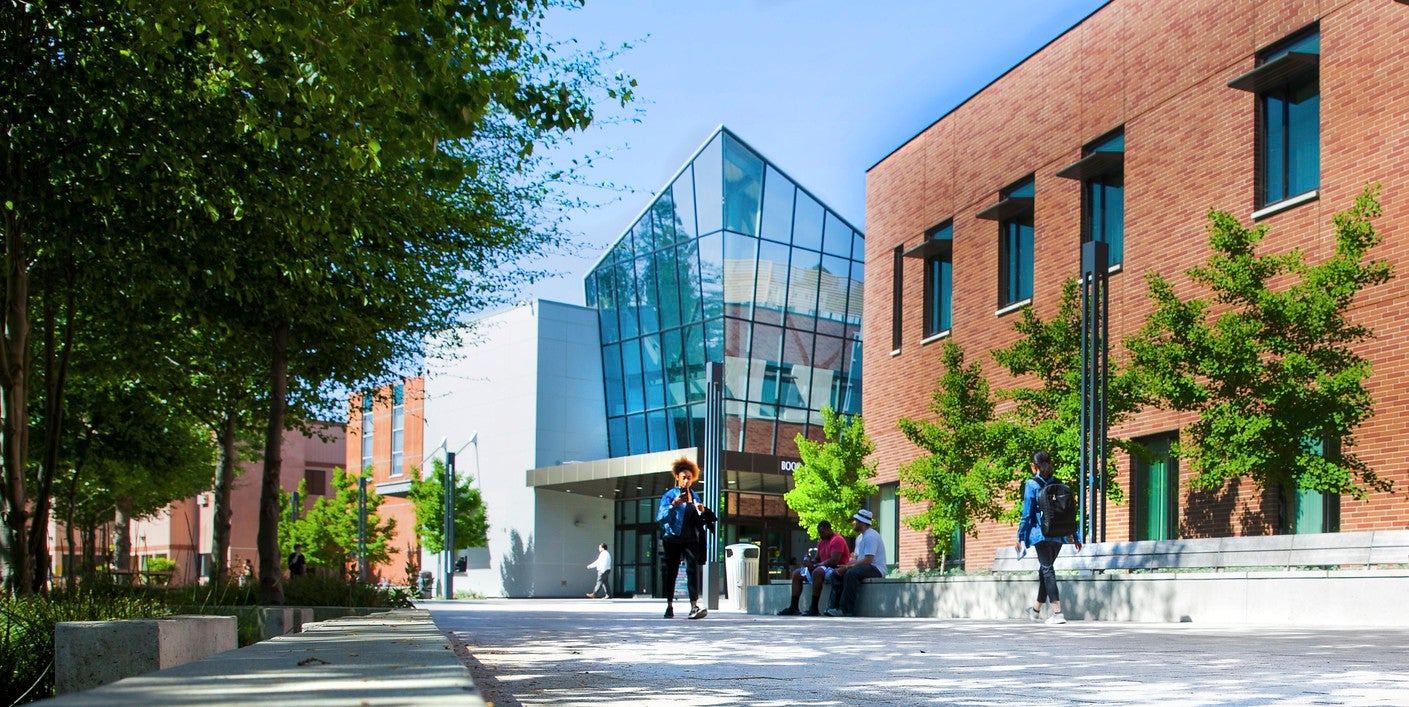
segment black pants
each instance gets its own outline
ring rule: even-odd
[[[680,561],[685,560],[688,596],[692,605],[696,604],[700,595],[701,575],[700,562],[697,553],[697,543],[667,539],[663,541],[664,551],[662,570],[663,580],[662,587],[667,599],[673,599]]]
[[[1039,587],[1036,602],[1040,604],[1048,602],[1059,602],[1060,600],[1054,567],[1054,563],[1062,548],[1062,542],[1042,541],[1033,546],[1039,562]]]

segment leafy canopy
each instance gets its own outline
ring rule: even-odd
[[[408,497],[413,502],[416,521],[416,533],[424,550],[437,554],[444,549],[444,494],[447,466],[437,458],[433,462],[430,477],[423,479],[419,469],[414,472]],[[472,487],[472,476],[457,474],[455,485],[455,550],[486,546],[488,526],[484,503],[479,490]]]
[[[838,532],[850,527],[850,519],[879,488],[869,480],[876,476],[876,464],[864,460],[875,451],[875,445],[865,432],[863,419],[859,416],[842,416],[829,407],[821,409],[824,420],[825,443],[814,442],[799,434],[796,441],[802,463],[794,472],[794,488],[784,495],[785,502],[799,517],[799,523],[813,539],[817,538],[817,524],[826,519]]]
[[[1347,315],[1360,291],[1391,279],[1393,266],[1383,260],[1366,261],[1367,252],[1382,240],[1370,221],[1381,214],[1377,186],[1366,187],[1352,207],[1333,216],[1336,252],[1320,264],[1308,265],[1299,250],[1270,255],[1256,250],[1269,229],[1264,225],[1248,229],[1227,212],[1209,212],[1209,240],[1213,253],[1205,263],[1186,272],[1194,284],[1210,289],[1212,296],[1180,299],[1172,283],[1156,272],[1146,278],[1155,309],[1139,333],[1126,342],[1136,364],[1145,369],[1153,395],[1173,409],[1195,413],[1198,418],[1186,428],[1176,451],[1194,472],[1190,482],[1196,488],[1217,489],[1233,478],[1246,476],[1262,487],[1270,484],[1364,498],[1369,491],[1389,491],[1392,486],[1353,452],[1356,428],[1373,414],[1373,401],[1364,383],[1371,373],[1370,362],[1355,349],[1374,335],[1368,328],[1352,323]]]
[[[358,541],[358,477],[338,467],[334,472],[330,488],[334,495],[318,497],[310,509],[301,513],[297,520],[280,522],[278,538],[280,551],[284,557],[291,553],[295,544],[302,544],[307,562],[313,567],[336,568],[343,576],[356,577]],[[385,564],[396,550],[390,546],[396,519],[382,520],[377,511],[385,499],[368,487],[366,505],[366,551],[369,566]],[[290,511],[290,494],[280,491],[281,518],[288,519]],[[298,488],[300,498],[307,498],[307,481],[301,481]]]

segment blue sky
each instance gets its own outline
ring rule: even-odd
[[[718,125],[724,124],[850,222],[864,230],[865,172],[871,166],[1019,62],[1101,6],[1108,0],[859,1],[827,0],[587,0],[584,9],[552,15],[547,26],[554,40],[575,39],[582,48],[632,46],[604,67],[637,79],[636,120],[596,126],[577,139],[565,159],[599,149],[611,154],[587,176],[624,189],[615,195],[601,190],[590,195],[601,205],[572,214],[570,228],[581,235],[582,255],[557,257],[546,264],[563,275],[535,284],[525,295],[582,304],[582,275]]]

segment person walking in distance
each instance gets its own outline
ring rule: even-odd
[[[598,590],[603,594],[602,598],[610,599],[610,574],[612,570],[612,559],[606,543],[601,543],[599,547],[599,553],[596,559],[586,567],[590,569],[595,569],[597,573],[597,580],[594,589],[586,594],[587,598],[597,598]]]
[[[291,578],[304,576],[306,570],[306,558],[302,551],[302,544],[295,544],[292,552],[288,558],[288,565]]]
[[[691,607],[688,619],[700,619],[707,615],[707,609],[699,605],[701,585],[701,564],[704,552],[706,525],[713,519],[713,513],[704,506],[691,487],[699,479],[700,471],[695,462],[683,456],[673,463],[671,472],[676,484],[662,495],[655,518],[662,532],[663,545],[662,586],[666,594],[667,602],[664,618],[674,618],[673,602],[674,590],[682,558],[685,564],[688,595]]]
[[[1051,613],[1045,622],[1049,624],[1065,624],[1066,620],[1062,612],[1054,565],[1064,543],[1073,543],[1077,552],[1081,552],[1083,546],[1076,520],[1075,501],[1069,488],[1053,478],[1054,467],[1049,454],[1043,449],[1031,454],[1030,465],[1033,476],[1027,479],[1024,485],[1022,513],[1015,550],[1020,557],[1025,554],[1027,546],[1033,548],[1039,561],[1038,588],[1035,605],[1025,608],[1025,614],[1032,622],[1041,621],[1044,605],[1051,603]]]

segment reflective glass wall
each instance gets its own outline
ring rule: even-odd
[[[822,439],[820,409],[826,405],[847,413],[860,413],[860,326],[863,273],[863,236],[726,129],[719,131],[611,248],[585,280],[586,303],[599,310],[611,455],[618,456],[696,446],[703,434],[706,362],[724,362],[727,449],[794,456],[796,434]]]

